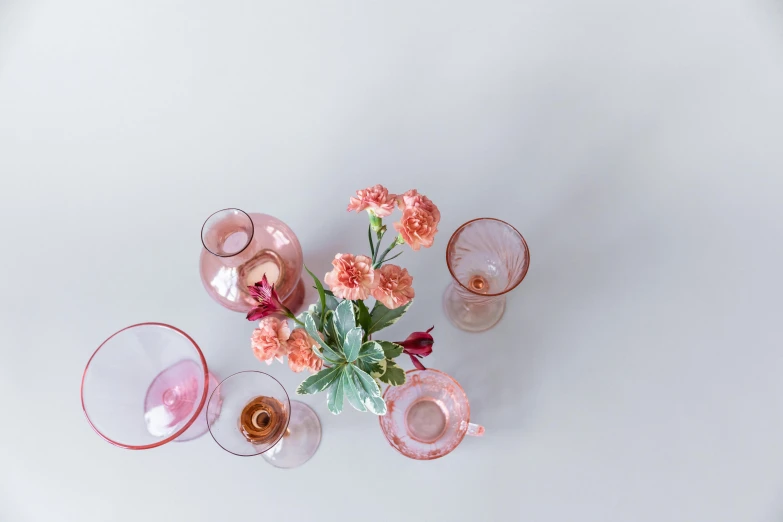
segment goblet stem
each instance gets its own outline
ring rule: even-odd
[[[452,282],[445,291],[443,301],[444,311],[455,326],[466,331],[477,332],[486,330],[494,326],[502,318],[505,308],[505,295],[489,296],[467,291],[459,285]]]

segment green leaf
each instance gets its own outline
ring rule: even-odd
[[[335,352],[330,348],[328,348],[329,351],[324,353],[320,350],[318,344],[314,344],[311,348],[312,350],[320,359],[325,361],[330,364],[340,364],[344,362],[344,358],[339,354]]]
[[[343,350],[345,358],[348,362],[354,362],[358,356],[362,343],[363,332],[361,328],[352,328],[345,336],[345,341],[343,345]]]
[[[386,371],[378,378],[383,382],[392,386],[398,386],[404,384],[406,380],[406,375],[403,369],[398,366],[394,361],[386,360]]]
[[[329,295],[328,291],[325,291],[325,303],[327,311],[331,310],[332,311],[336,310],[337,306],[339,305],[339,301],[333,296]],[[316,311],[319,316],[322,312],[321,305],[320,301],[314,305]]]
[[[319,343],[323,350],[323,357],[331,363],[336,364],[344,360],[342,354],[335,352],[327,343],[322,340],[316,327],[315,322],[311,314],[307,313],[303,314],[305,329],[311,337]]]
[[[312,315],[317,315],[316,309],[312,306],[307,310],[300,313],[296,318],[299,322],[304,323],[305,321],[305,316],[309,314]]]
[[[365,303],[361,300],[355,301],[358,309],[358,314],[356,318],[357,325],[361,327],[365,332],[367,336],[369,331],[371,322],[371,318],[370,313]]]
[[[401,252],[400,252],[389,258],[384,260],[384,263],[387,263],[403,254],[404,252],[405,251]]]
[[[341,343],[337,343],[337,336],[334,323],[334,312],[330,310],[327,310],[326,315],[323,321],[323,332],[325,336],[324,340],[331,345],[341,345]]]
[[[330,386],[340,375],[344,366],[339,365],[333,367],[324,369],[304,380],[299,386],[296,391],[296,393],[301,395],[318,393]]]
[[[357,359],[353,364],[360,368],[365,372],[372,375],[376,374],[380,375],[385,371],[383,366],[381,366],[381,362],[385,364],[385,359],[375,362],[369,362],[365,360],[361,359]]]
[[[313,279],[319,294],[320,302],[322,311],[326,309],[325,291],[323,286],[319,279],[305,266],[305,269],[308,273]],[[321,326],[323,328],[323,323],[322,321]],[[323,320],[323,314],[321,319]]]
[[[370,375],[358,368],[353,366],[354,374],[357,378],[363,389],[370,395],[374,397],[380,397],[381,393],[380,389]]]
[[[380,389],[375,381],[370,376],[353,365],[353,380],[357,390],[360,399],[365,408],[369,411],[377,415],[384,415],[387,410],[385,402],[379,395]],[[374,395],[373,391],[378,392],[378,396]]]
[[[361,345],[357,359],[357,361],[363,361],[370,365],[386,358],[381,342],[375,341],[368,341]]]
[[[328,310],[332,310],[332,311],[336,310],[336,309],[339,304],[341,302],[330,293],[326,293],[325,300],[326,298],[326,306]]]
[[[343,409],[344,387],[345,382],[343,378],[346,372],[347,368],[346,366],[340,366],[339,374],[337,378],[327,390],[327,405],[332,414],[339,415]]]
[[[385,373],[388,359],[381,359],[380,361],[373,365],[370,371],[366,371],[376,380],[376,384],[378,382],[378,378]]]
[[[356,382],[354,380],[353,366],[347,366],[345,371],[341,374],[341,379],[343,382],[344,394],[353,408],[364,413],[367,410],[359,394]]]
[[[372,227],[370,224],[368,227],[368,236],[371,252],[371,258],[374,259],[375,257],[375,249],[373,240],[372,235]]]
[[[376,302],[371,313],[371,323],[368,331],[368,335],[374,332],[376,332],[393,324],[406,312],[413,302],[412,300],[406,304],[395,309],[390,309],[388,308],[380,302]]]
[[[382,348],[386,359],[393,359],[399,356],[403,353],[404,348],[400,345],[392,342],[386,341],[378,341]]]
[[[347,333],[351,330],[356,327],[355,314],[354,316],[353,302],[349,299],[344,300],[337,306],[334,317],[335,328],[337,336],[337,343],[341,346],[345,343]]]

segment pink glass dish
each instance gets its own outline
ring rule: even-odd
[[[209,372],[205,358],[195,341],[183,331],[164,323],[143,323],[130,326],[118,331],[101,344],[88,361],[83,374],[81,386],[81,401],[86,418],[96,433],[110,443],[123,448],[137,450],[154,448],[171,441],[188,441],[204,434],[207,429],[207,420],[202,413],[207,397],[217,385],[217,379]]]
[[[261,280],[265,273],[269,282],[275,284],[275,289],[283,302],[294,314],[300,309],[304,301],[305,287],[301,276],[303,265],[302,248],[294,232],[283,222],[272,216],[256,213],[249,214],[241,210],[230,208],[213,213],[204,223],[201,234],[203,247],[200,258],[200,273],[203,284],[210,296],[226,308],[239,312],[248,312],[256,303],[246,289]]]
[[[459,384],[447,374],[433,369],[406,371],[407,381],[404,385],[387,388],[384,397],[388,409],[387,413],[379,418],[381,428],[391,446],[406,457],[418,460],[430,460],[442,457],[455,449],[466,435],[477,436],[483,435],[484,427],[470,423],[470,407],[467,397]]]
[[[264,459],[275,467],[284,468],[298,467],[308,461],[315,453],[320,445],[321,435],[321,424],[315,412],[304,403],[290,400],[282,384],[269,374],[257,371],[242,371],[228,377],[219,384],[208,401],[206,409],[210,434],[218,445],[228,452],[238,456],[250,456],[263,455]],[[282,405],[282,411],[284,426],[279,437],[259,443],[248,440],[242,431],[240,420],[242,412],[249,402],[258,397],[270,398]]]
[[[463,224],[450,238],[446,251],[447,265],[453,280],[444,294],[443,303],[445,313],[456,327],[473,332],[484,331],[494,326],[502,318],[506,304],[505,295],[520,284],[528,272],[530,257],[528,246],[523,236],[510,224],[494,218],[479,218]]]

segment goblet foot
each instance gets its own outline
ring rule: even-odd
[[[444,292],[443,303],[444,312],[454,325],[463,330],[471,332],[480,332],[490,329],[498,323],[504,314],[506,301],[504,296],[489,297],[484,300],[476,302],[470,302],[464,299],[454,284],[450,284]]]

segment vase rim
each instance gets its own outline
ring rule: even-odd
[[[204,248],[211,254],[217,257],[226,258],[235,256],[243,252],[249,246],[253,239],[254,235],[254,226],[253,221],[248,213],[238,208],[230,207],[216,211],[207,218],[202,226],[201,233],[201,241]],[[212,226],[230,215],[239,216],[243,226],[243,231],[247,236],[245,242],[238,249],[228,252],[218,248],[214,245],[209,246],[210,242],[206,237]],[[234,231],[239,232],[240,230]]]

